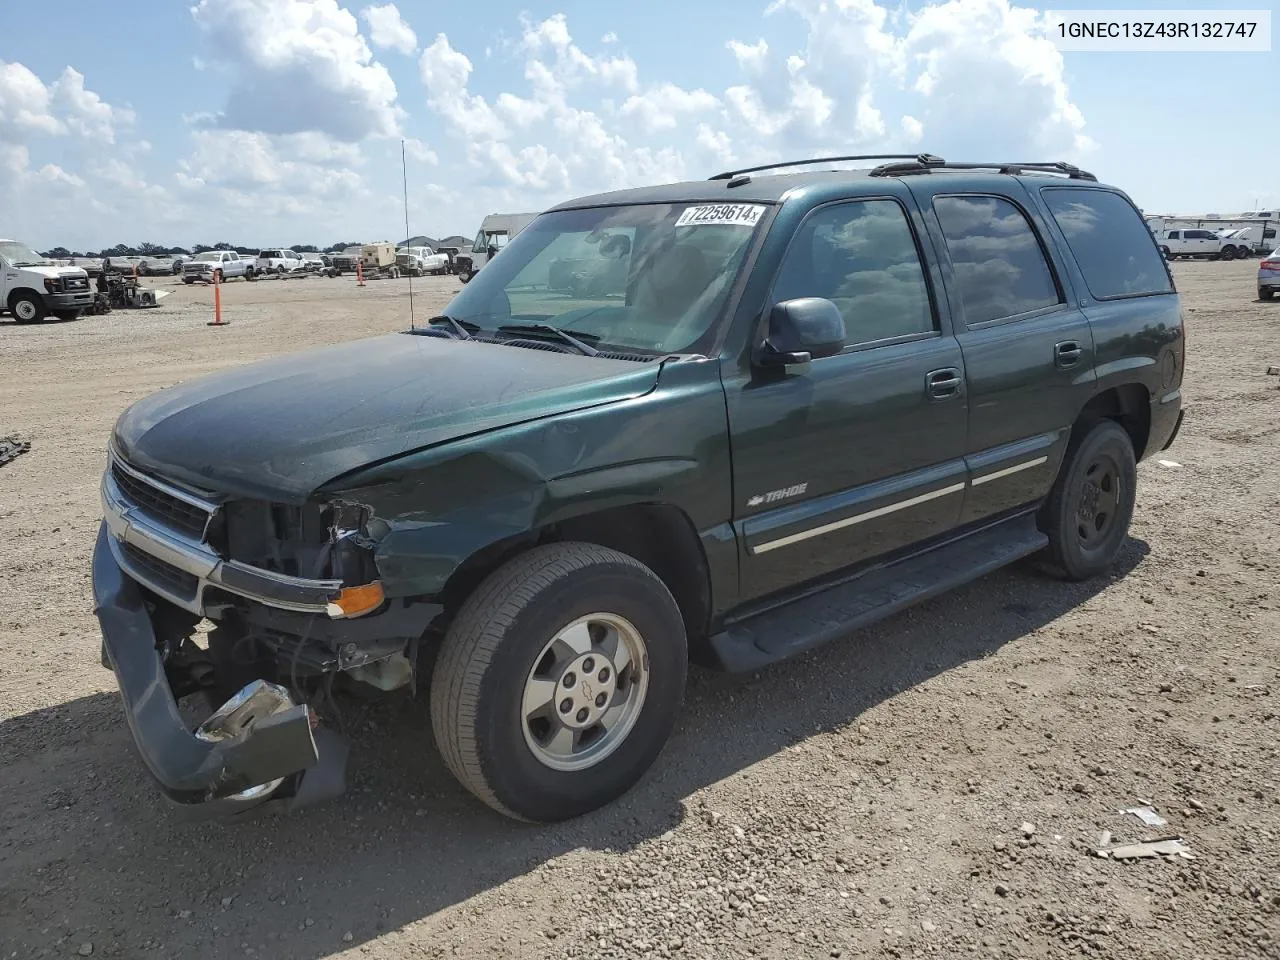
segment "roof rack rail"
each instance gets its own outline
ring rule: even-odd
[[[892,160],[911,161],[919,165],[930,164],[937,165],[945,162],[941,158],[928,154],[879,154],[874,155],[834,156],[767,164],[721,172],[707,179],[712,180],[728,180],[738,176],[768,170],[823,163],[871,160]]]
[[[929,173],[935,169],[974,170],[994,170],[1002,174],[1017,175],[1027,172],[1055,173],[1073,179],[1097,182],[1097,178],[1094,174],[1062,161],[1050,162],[949,162],[934,158],[927,160],[921,158],[916,161],[886,163],[869,171],[871,177],[894,177]]]

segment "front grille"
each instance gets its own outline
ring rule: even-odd
[[[111,466],[112,477],[124,498],[150,517],[167,527],[198,541],[203,539],[210,514],[206,510],[188,503],[136,477],[113,462]]]
[[[146,575],[147,580],[154,586],[166,588],[175,595],[184,598],[194,598],[198,588],[198,578],[146,552],[127,542],[120,541],[119,546],[130,564]]]

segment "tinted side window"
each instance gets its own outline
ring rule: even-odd
[[[1024,214],[1009,200],[985,196],[935,197],[934,205],[954,268],[967,323],[971,324],[1023,314],[1062,302],[1036,235]]]
[[[817,210],[802,223],[788,250],[774,286],[774,302],[803,297],[820,297],[832,300],[840,309],[846,324],[846,346],[937,330],[927,285],[906,213],[892,200],[866,200],[839,204]]]
[[[1137,212],[1123,197],[1106,191],[1074,188],[1048,188],[1041,191],[1054,219],[1062,231],[1092,295],[1098,299],[1172,292],[1172,286],[1161,255],[1151,241]]]

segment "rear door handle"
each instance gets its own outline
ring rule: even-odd
[[[926,393],[931,399],[940,400],[956,396],[960,394],[963,382],[960,370],[954,367],[948,367],[928,372],[926,376]]]
[[[1083,351],[1078,341],[1064,341],[1055,344],[1054,351],[1055,365],[1059,368],[1065,368],[1073,366],[1080,361]]]

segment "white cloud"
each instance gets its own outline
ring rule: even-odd
[[[611,31],[603,35],[600,42],[606,45],[618,42],[618,35],[614,32]]]
[[[922,68],[912,87],[926,98],[925,120],[930,130],[947,146],[975,155],[1014,155],[1026,150],[1038,151],[1052,159],[1077,157],[1092,150],[1093,142],[1084,132],[1085,122],[1081,111],[1071,100],[1065,79],[1063,57],[1046,34],[1046,19],[1034,9],[1013,7],[1007,0],[952,0],[919,10],[903,43],[909,62]],[[990,122],[997,106],[999,123]]]
[[[0,141],[15,140],[20,136],[32,133],[57,134],[63,132],[64,126],[51,114],[51,95],[43,82],[29,69],[21,63],[6,63],[0,60],[0,135]]]
[[[426,90],[427,102],[437,112],[465,139],[502,139],[506,134],[505,127],[484,98],[467,92],[467,82],[473,67],[469,58],[452,47],[446,35],[440,33],[423,52],[419,60],[419,72]]]
[[[733,54],[740,68],[751,74],[759,74],[763,69],[768,53],[768,44],[764,39],[760,39],[754,44],[748,45],[735,40],[728,41],[726,46]]]
[[[719,107],[721,101],[703,89],[688,91],[669,83],[663,83],[641,95],[635,95],[628,98],[621,107],[622,116],[636,116],[644,132],[675,128],[684,117],[701,114]]]
[[[51,87],[52,98],[55,105],[64,115],[67,126],[74,132],[82,136],[111,143],[115,142],[116,125],[131,125],[135,119],[133,111],[127,108],[117,108],[103,101],[99,95],[85,88],[83,75],[68,65],[61,76]]]
[[[905,115],[901,118],[900,125],[904,139],[908,143],[918,143],[923,138],[924,128],[923,124],[917,119],[909,115]]]
[[[421,140],[414,138],[406,138],[404,145],[406,154],[409,158],[432,165],[438,165],[439,161],[438,155]]]
[[[416,34],[404,21],[395,4],[367,6],[360,14],[369,26],[370,39],[374,46],[392,49],[409,56],[416,51],[418,43]]]
[[[375,135],[396,135],[400,118],[396,105],[397,89],[387,69],[376,60],[358,29],[356,18],[334,0],[200,0],[190,11],[208,41],[207,59],[224,67],[232,81],[232,91],[216,123],[225,129],[280,134],[316,131],[350,143]]]

